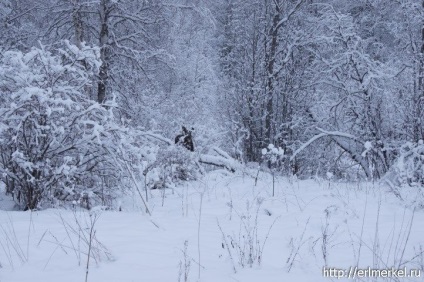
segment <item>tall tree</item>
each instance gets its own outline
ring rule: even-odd
[[[44,2],[46,6],[50,4],[52,18],[49,14],[46,18],[49,26],[45,34],[45,38],[52,42],[60,38],[72,39],[78,45],[83,41],[97,45],[101,48],[101,59],[102,63],[99,73],[95,99],[101,104],[107,99],[111,99],[113,92],[122,93],[125,97],[135,95],[137,90],[127,86],[134,81],[140,85],[141,79],[148,82],[150,77],[143,78],[143,73],[147,76],[151,75],[151,71],[146,71],[146,63],[154,61],[167,63],[167,59],[161,45],[162,35],[156,33],[159,24],[164,24],[163,13],[164,6],[158,1],[151,2],[130,0],[120,1],[103,0],[96,2],[85,2],[78,0],[57,0],[53,3]]]

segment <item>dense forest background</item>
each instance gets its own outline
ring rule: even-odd
[[[242,163],[265,163],[281,173],[306,177],[317,175],[349,180],[381,178],[389,172],[402,156],[411,155],[412,175],[421,167],[420,159],[424,134],[424,0],[382,0],[220,0],[212,1],[190,0],[1,0],[0,5],[0,147],[0,171],[2,181],[25,208],[34,208],[44,199],[51,201],[71,199],[85,191],[99,195],[106,201],[104,190],[114,193],[112,188],[146,182],[147,173],[160,163],[164,168],[177,152],[162,148],[158,141],[168,145],[179,132],[182,124],[194,130],[195,154],[209,154],[212,147],[222,157],[235,159]],[[176,157],[178,163],[198,165],[192,156]],[[180,172],[179,178],[189,179],[191,168]],[[277,148],[277,157],[265,158]],[[409,182],[420,176],[408,175]],[[216,164],[218,160],[209,158],[207,162]]]

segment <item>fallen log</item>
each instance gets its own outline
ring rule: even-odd
[[[223,156],[215,156],[211,155],[201,154],[199,158],[199,162],[205,164],[212,165],[224,168],[230,170],[231,172],[235,172],[239,167],[240,166],[238,162],[236,160],[222,157]]]

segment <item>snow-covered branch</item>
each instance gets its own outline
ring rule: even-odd
[[[294,14],[295,12],[299,10],[300,7],[304,1],[305,0],[299,0],[295,5],[288,13],[284,18],[282,18],[274,28],[276,30],[277,30],[283,25],[290,20],[290,19]]]
[[[323,137],[329,136],[332,137],[342,137],[354,140],[359,142],[359,140],[354,136],[350,134],[342,132],[336,131],[327,131],[320,128],[316,129],[320,131],[323,132],[319,134],[314,136],[305,143],[300,146],[293,154],[290,158],[291,161],[294,160],[297,155],[307,147],[317,140]]]
[[[153,139],[158,140],[167,144],[167,145],[171,145],[175,143],[171,140],[158,134],[152,132],[146,131],[148,132],[141,132],[141,136],[143,136],[148,137]]]

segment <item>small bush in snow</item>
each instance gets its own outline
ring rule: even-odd
[[[274,170],[282,167],[283,165],[284,151],[282,148],[278,147],[278,148],[273,145],[274,144],[269,144],[267,148],[263,148],[262,151],[263,160],[268,163],[269,167]]]
[[[147,181],[151,189],[152,188],[164,188],[173,184],[183,181],[193,180],[197,179],[200,173],[198,164],[197,163],[197,159],[194,153],[181,146],[170,146],[158,151],[156,158],[156,160],[149,165],[144,172],[148,180]]]
[[[399,156],[389,171],[383,179],[393,187],[397,187],[405,185],[414,186],[424,186],[424,145],[422,139],[418,143],[414,143],[408,142],[402,146],[401,145]]]

